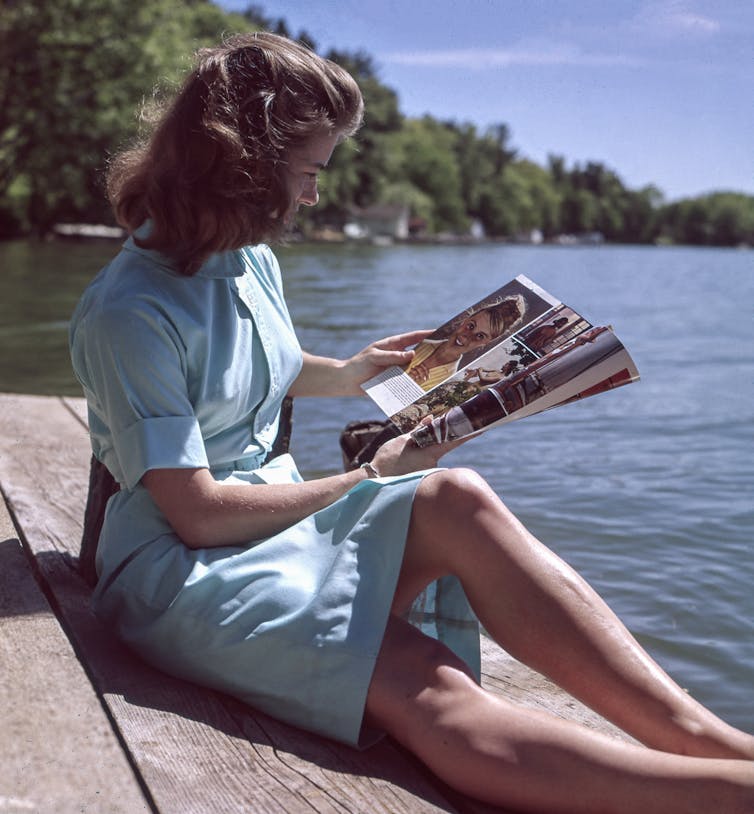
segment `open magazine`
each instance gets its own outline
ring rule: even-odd
[[[640,376],[630,356],[609,326],[596,326],[522,275],[449,320],[416,346],[414,358],[407,367],[391,367],[364,383],[362,387],[402,433],[410,431],[417,444],[424,446],[476,434],[504,423],[636,381]]]

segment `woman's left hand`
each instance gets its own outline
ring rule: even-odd
[[[414,351],[406,348],[416,345],[432,333],[432,330],[422,330],[387,337],[372,343],[345,361],[304,353],[304,361],[302,370],[288,393],[293,396],[339,396],[364,395],[360,385],[387,367],[394,365],[403,367],[409,363],[413,357]]]
[[[359,394],[361,384],[376,375],[385,368],[395,365],[402,367],[410,363],[415,351],[405,349],[418,344],[433,332],[426,330],[396,335],[376,341],[345,361],[345,369],[347,377],[351,379],[354,385],[353,392]]]

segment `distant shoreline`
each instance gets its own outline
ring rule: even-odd
[[[511,237],[480,237],[472,235],[457,235],[447,234],[410,236],[406,238],[399,238],[386,235],[374,235],[356,239],[348,237],[344,232],[333,229],[319,229],[306,236],[297,232],[287,237],[285,242],[289,245],[358,245],[384,247],[413,245],[450,246],[507,245],[526,246],[595,247],[611,245],[630,245],[656,247],[668,246],[696,248],[726,248],[747,250],[754,247],[748,244],[721,246],[673,243],[668,241],[629,244],[609,242],[599,231],[582,234],[562,234],[549,238],[534,234]],[[41,240],[50,241],[111,242],[126,240],[127,232],[120,227],[101,224],[72,224],[63,223],[55,225],[50,233]],[[8,239],[28,239],[28,236]]]

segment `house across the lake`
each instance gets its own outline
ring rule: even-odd
[[[409,206],[400,204],[379,204],[361,209],[352,209],[348,223],[344,226],[344,234],[350,239],[385,239],[404,240],[409,237]]]

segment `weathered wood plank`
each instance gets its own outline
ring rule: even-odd
[[[86,429],[63,404],[62,399],[33,396],[4,395],[0,396],[0,483],[10,506],[17,517],[32,520],[33,533],[30,544],[35,554],[45,550],[56,551],[73,556],[77,554],[83,517],[81,507],[85,504],[88,481],[86,476],[89,447]]]
[[[34,578],[27,557],[16,535],[4,501],[0,500],[0,739],[0,811],[69,814],[84,811],[101,811],[110,814],[132,814],[151,810],[99,701],[45,597]]]

